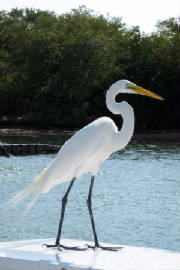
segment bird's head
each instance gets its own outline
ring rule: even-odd
[[[164,100],[164,98],[160,96],[159,95],[154,93],[139,86],[127,80],[123,80],[119,81],[119,82],[121,86],[121,93],[128,93],[144,95],[150,97],[161,100]]]
[[[160,100],[164,100],[164,98],[163,98],[157,94],[156,94],[137,85],[127,80],[121,80],[117,81],[113,84],[111,86],[107,92],[106,95],[106,104],[108,108],[112,113],[116,114],[120,114],[122,105],[120,104],[123,102],[117,103],[115,99],[118,94],[123,93],[138,94],[143,95],[154,98]]]

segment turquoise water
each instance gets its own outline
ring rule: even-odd
[[[179,146],[175,144],[169,144],[169,145],[157,143],[152,144],[142,143],[131,143],[125,150],[114,154],[107,160],[102,165],[95,181],[92,201],[95,221],[99,238],[102,241],[124,245],[142,246],[167,249],[176,251],[180,249],[180,180],[179,161],[180,157]],[[0,241],[19,240],[37,238],[56,237],[60,213],[61,199],[67,188],[68,183],[64,183],[54,188],[47,194],[41,195],[38,200],[29,213],[25,216],[25,209],[28,202],[31,198],[27,198],[13,208],[0,210]],[[52,159],[55,155],[33,155],[27,156],[10,158],[0,157],[0,203],[3,203],[29,184],[32,180]],[[87,240],[93,240],[93,236],[87,209],[86,202],[90,180],[90,175],[86,174],[77,179],[70,194],[63,226],[63,238],[69,238]]]

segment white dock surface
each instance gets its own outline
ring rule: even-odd
[[[97,250],[88,249],[87,251],[72,251],[68,250],[58,251],[59,250],[44,247],[43,244],[53,244],[55,240],[53,239],[35,239],[33,240],[5,242],[0,242],[0,270],[50,270],[54,269],[63,270],[112,270],[176,270],[180,269],[180,253],[171,252],[169,251],[156,249],[125,246],[117,252],[101,250],[97,249]],[[84,246],[87,242],[72,240],[63,239],[62,244],[72,246]],[[110,246],[107,243],[103,246]]]

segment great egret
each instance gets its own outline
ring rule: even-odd
[[[156,99],[163,100],[163,98],[154,93],[144,89],[129,81],[125,80],[119,80],[112,85],[107,92],[106,97],[106,103],[107,107],[112,113],[121,115],[123,120],[122,128],[119,132],[118,129],[114,122],[109,117],[102,117],[97,119],[77,132],[68,140],[65,143],[61,148],[57,155],[47,168],[45,168],[41,174],[35,178],[33,182],[26,188],[9,201],[11,203],[18,202],[31,193],[35,192],[35,195],[28,207],[29,210],[40,194],[41,193],[46,193],[55,186],[67,181],[71,181],[67,190],[62,200],[61,216],[60,219],[58,232],[55,245],[47,245],[47,247],[55,246],[60,248],[79,249],[76,247],[66,247],[60,244],[61,232],[68,195],[76,178],[85,173],[91,173],[91,180],[87,202],[94,238],[95,244],[94,248],[99,247],[111,250],[117,250],[113,248],[101,247],[98,240],[91,206],[91,198],[94,180],[99,168],[100,164],[106,159],[115,151],[122,149],[127,145],[133,135],[134,127],[134,112],[132,107],[127,102],[123,101],[118,103],[114,100],[118,93],[128,93],[145,95]]]

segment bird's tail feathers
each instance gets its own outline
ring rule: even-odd
[[[37,176],[31,184],[23,190],[21,191],[12,198],[7,202],[2,205],[0,205],[0,208],[5,208],[11,206],[13,206],[18,203],[32,193],[34,193],[33,199],[31,200],[26,209],[26,213],[30,210],[35,202],[38,198],[41,192],[41,190],[43,175],[41,174],[38,176]]]

